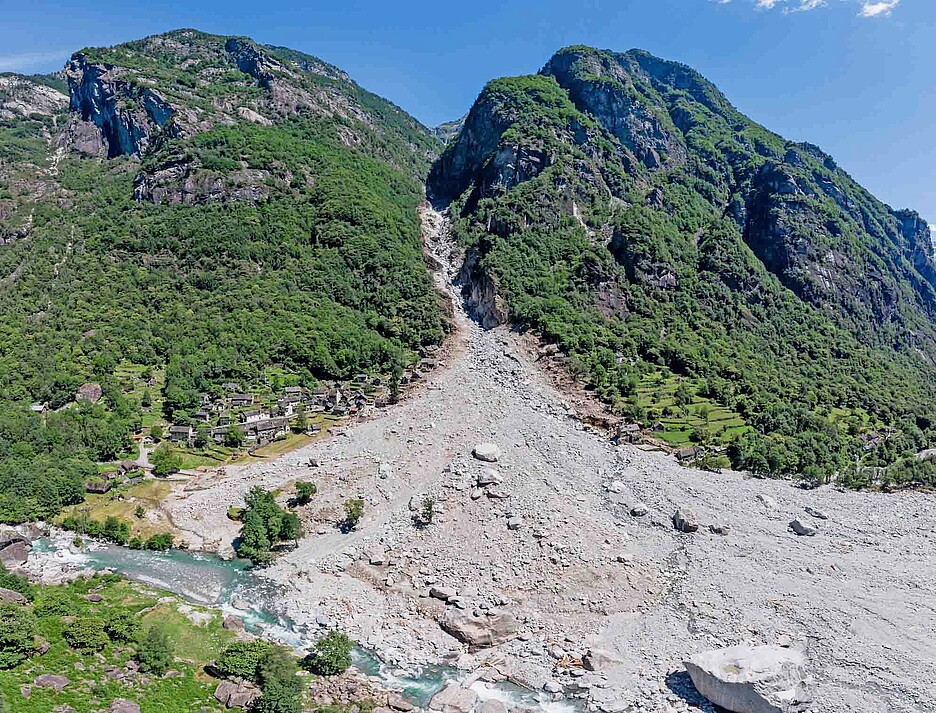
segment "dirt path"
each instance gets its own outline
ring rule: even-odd
[[[603,711],[681,711],[698,702],[682,671],[682,659],[695,651],[741,642],[770,643],[787,638],[808,647],[819,688],[815,711],[936,711],[936,519],[933,496],[863,494],[824,489],[806,492],[787,483],[683,469],[667,456],[611,444],[605,435],[586,429],[543,374],[520,338],[504,328],[484,331],[465,316],[451,282],[459,260],[442,217],[426,210],[427,250],[438,264],[437,283],[454,296],[457,330],[447,363],[413,397],[340,435],[268,462],[227,469],[171,505],[174,522],[210,541],[229,543],[237,529],[223,515],[252,486],[278,487],[298,478],[315,480],[320,492],[304,512],[307,537],[267,573],[290,589],[282,608],[299,621],[336,623],[401,667],[446,660],[472,669],[488,661],[502,673],[537,687],[554,682]],[[456,589],[468,609],[508,611],[519,621],[520,636],[502,646],[470,655],[436,624],[447,607],[427,593],[431,585]],[[497,442],[503,454],[496,466],[503,483],[479,493],[475,482],[484,465],[470,457],[473,445],[485,441]],[[358,531],[344,535],[335,529],[344,499],[360,496],[368,502]],[[620,662],[604,672],[584,672],[572,664],[591,646],[608,650]],[[410,502],[432,494],[441,510],[430,527],[414,527]],[[677,507],[691,507],[704,525],[697,534],[674,532],[670,518]],[[798,537],[787,530],[793,516],[807,519],[821,530],[816,537]],[[827,521],[805,515],[806,504],[827,512]],[[708,524],[729,526],[728,535],[711,534]],[[649,513],[635,518],[629,511],[641,501]]]

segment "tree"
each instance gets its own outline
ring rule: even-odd
[[[63,631],[63,637],[72,648],[85,653],[92,653],[102,650],[109,642],[109,638],[105,630],[104,622],[98,618],[86,617],[79,617],[67,625]]]
[[[296,486],[296,493],[295,502],[299,505],[305,505],[309,503],[314,495],[317,493],[317,486],[315,483],[304,481],[297,481]]]
[[[163,436],[163,427],[159,424],[153,424],[150,429],[150,436],[154,442],[158,442],[162,440]]]
[[[209,425],[205,423],[201,423],[195,428],[194,445],[198,448],[205,448],[211,441],[211,431]]]
[[[182,461],[181,456],[176,452],[172,450],[168,443],[164,442],[155,448],[150,457],[150,461],[152,465],[152,471],[155,476],[166,476],[181,469]]]
[[[141,404],[144,408],[148,408],[152,406],[152,396],[150,391],[147,387],[143,392],[141,396]]]
[[[134,514],[137,519],[142,519],[145,514],[145,510],[143,506],[138,504],[135,508]]]
[[[298,515],[291,513],[284,513],[279,524],[279,531],[276,538],[283,541],[297,541],[302,535],[302,528]]]
[[[110,609],[104,616],[104,629],[109,638],[113,641],[123,643],[130,643],[136,640],[140,633],[140,625],[138,620],[132,613],[116,609]]]
[[[252,560],[256,565],[264,560],[268,561],[271,544],[262,516],[256,509],[247,508],[242,519],[243,524],[237,549],[239,556]]]
[[[135,657],[142,670],[157,675],[162,675],[170,668],[174,660],[173,645],[167,633],[154,625],[146,633],[137,646]]]
[[[272,645],[268,641],[261,639],[256,639],[252,641],[241,641],[233,643],[221,652],[214,663],[214,668],[224,677],[238,677],[248,680],[257,681],[259,676],[258,672],[259,666]]]
[[[330,676],[342,673],[352,665],[351,653],[353,646],[352,640],[341,632],[332,631],[314,644],[310,653],[303,659],[302,667],[317,675]]]
[[[390,403],[395,404],[399,402],[400,392],[400,384],[403,372],[402,366],[397,362],[395,362],[391,374],[389,382],[389,399]]]
[[[26,659],[33,652],[35,639],[37,632],[37,623],[35,617],[28,609],[21,605],[12,603],[1,603],[0,608],[0,669],[12,668]]]
[[[26,577],[10,572],[2,561],[0,564],[0,588],[8,589],[20,593],[29,600],[32,600],[34,596],[34,587]]]
[[[364,512],[364,501],[360,497],[347,500],[344,504],[345,518],[344,523],[348,530],[352,530],[356,528],[362,517]]]
[[[244,444],[246,437],[241,427],[235,424],[229,427],[225,435],[225,445],[230,448],[239,448]]]
[[[300,402],[297,407],[297,415],[291,426],[292,431],[295,433],[303,433],[307,431],[309,423],[305,410],[305,405]]]
[[[302,681],[294,674],[291,678],[283,680],[277,679],[264,684],[262,694],[254,709],[258,713],[303,713],[302,696],[303,688]]]

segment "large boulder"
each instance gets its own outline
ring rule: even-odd
[[[450,607],[440,623],[444,630],[473,649],[492,647],[503,643],[511,639],[517,632],[517,622],[509,612],[499,611],[491,613],[477,613]]]
[[[693,533],[699,531],[700,522],[697,516],[691,510],[684,508],[678,508],[673,516],[673,522],[675,529],[681,532],[688,533]]]
[[[489,442],[481,443],[475,446],[472,453],[476,459],[486,462],[497,462],[501,455],[500,449],[495,443]]]
[[[811,701],[812,681],[807,671],[807,660],[803,651],[775,646],[741,645],[697,654],[683,663],[698,691],[713,703],[735,713],[798,713],[807,709]]]
[[[16,541],[8,544],[0,550],[0,560],[6,567],[10,569],[24,565],[28,560],[29,546],[25,543],[21,541]]]
[[[52,674],[42,674],[34,680],[33,685],[40,687],[46,687],[55,689],[56,691],[60,691],[70,684],[70,680],[63,676]]]
[[[429,703],[429,710],[444,713],[468,713],[473,710],[478,697],[475,692],[456,683],[450,683],[432,697]]]
[[[794,519],[789,526],[794,533],[800,536],[814,536],[819,532],[816,528],[805,523],[798,519]]]
[[[27,603],[27,598],[20,593],[9,589],[0,587],[0,602],[9,602],[21,604]]]

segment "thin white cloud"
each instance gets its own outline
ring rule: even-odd
[[[785,14],[789,14],[812,11],[829,5],[829,0],[752,0],[755,7],[759,10],[767,11],[777,9],[781,10]],[[857,3],[861,5],[858,15],[864,18],[871,18],[891,15],[894,10],[900,5],[901,0],[844,0],[850,2]],[[718,4],[729,4],[733,0],[713,0]]]
[[[0,55],[0,72],[28,72],[48,68],[52,64],[58,62],[62,66],[71,54],[70,50],[52,50],[46,51],[29,52],[5,55]]]
[[[884,16],[890,15],[893,10],[899,5],[901,0],[882,0],[875,2],[864,1],[859,15],[862,17],[869,18],[885,15]]]

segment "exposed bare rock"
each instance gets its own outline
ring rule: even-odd
[[[502,611],[493,613],[470,612],[455,608],[449,608],[440,624],[445,631],[466,644],[471,648],[485,648],[499,645],[514,637],[518,628],[516,621],[510,613]]]
[[[713,703],[735,713],[797,713],[807,709],[812,699],[812,682],[807,672],[807,657],[799,650],[772,646],[739,646],[697,654],[684,663],[697,689]]]

